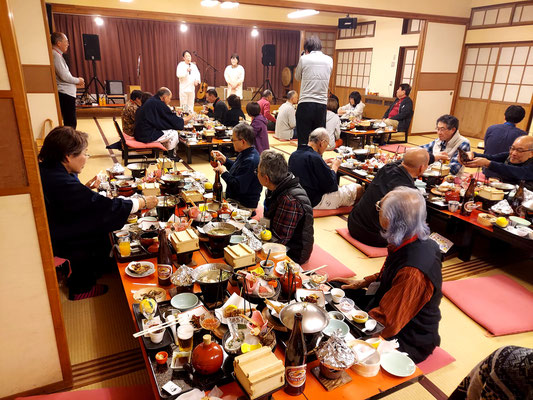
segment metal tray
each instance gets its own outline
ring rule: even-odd
[[[147,351],[152,351],[159,350],[169,345],[173,342],[172,336],[168,328],[165,328],[165,331],[162,342],[156,344],[151,341],[149,337],[142,337],[144,345]],[[145,319],[143,315],[140,311],[140,306],[138,303],[134,303],[132,307],[133,311],[139,330],[143,330],[142,320]],[[160,316],[162,322],[165,322],[162,315],[160,314],[159,305],[158,303],[158,309],[155,316]]]

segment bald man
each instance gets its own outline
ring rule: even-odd
[[[379,223],[379,213],[375,203],[381,200],[384,196],[395,188],[401,186],[415,188],[414,181],[417,178],[427,169],[429,161],[429,154],[424,148],[414,148],[408,150],[405,154],[403,160],[385,165],[377,174],[359,201],[354,207],[348,218],[348,226],[351,236],[357,240],[367,245],[377,247],[383,247],[387,246],[387,242],[381,235],[381,227]]]
[[[516,184],[523,180],[525,183],[525,187],[529,190],[533,190],[533,136],[519,136],[513,143],[508,152],[501,153],[490,155],[471,152],[468,153],[470,161],[462,163],[467,167],[483,167],[487,175],[497,177],[506,183]]]

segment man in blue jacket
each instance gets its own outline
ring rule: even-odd
[[[525,111],[523,107],[515,105],[510,105],[505,112],[505,123],[492,125],[487,130],[484,139],[485,148],[484,155],[494,155],[500,153],[508,152],[514,141],[520,136],[526,135],[526,132],[516,127],[516,124],[520,123],[525,116]]]
[[[258,180],[256,171],[259,163],[260,157],[258,152],[254,146],[255,134],[253,129],[249,124],[241,123],[233,128],[233,135],[232,139],[234,150],[239,153],[235,161],[230,160],[219,151],[212,152],[215,159],[220,163],[213,170],[221,173],[221,177],[226,183],[226,198],[237,201],[243,208],[256,209],[262,191],[262,187]]]
[[[322,156],[328,146],[329,140],[329,136],[325,128],[317,128],[310,134],[308,144],[298,146],[298,149],[289,157],[289,169],[299,180],[301,185],[305,190],[314,209],[335,209],[344,206],[352,206],[362,193],[362,187],[358,184],[350,184],[339,187],[336,173],[340,165],[341,161],[337,159],[333,159],[325,161]]]
[[[169,107],[171,101],[172,95],[171,91],[165,87],[161,87],[154,96],[147,100],[137,111],[135,117],[134,136],[137,141],[145,143],[155,142],[156,141],[161,143],[169,150],[174,150],[179,142],[179,138],[177,130],[183,129],[184,125],[192,118],[192,114],[184,118],[177,116]]]

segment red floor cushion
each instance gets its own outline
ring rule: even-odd
[[[354,206],[347,206],[343,207],[340,207],[336,209],[313,209],[313,216],[316,218],[329,216],[342,215],[348,214],[352,211],[353,207]]]
[[[124,135],[125,140],[128,147],[135,149],[141,149],[156,148],[160,149],[164,151],[167,150],[161,143],[157,142],[144,143],[136,140],[134,138],[127,135]]]
[[[417,364],[424,374],[428,374],[437,370],[456,361],[456,359],[440,347],[436,347],[433,352],[429,355],[427,359]]]
[[[329,281],[336,277],[351,277],[355,275],[355,273],[339,261],[329,253],[316,244],[315,244],[310,258],[307,263],[303,264],[302,268],[307,271],[327,264],[327,267],[320,270],[322,272],[327,272],[329,276]]]
[[[16,399],[49,400],[153,400],[154,396],[150,385],[133,385],[135,386],[117,387],[99,389],[75,391],[54,393],[52,394],[24,397],[20,397]]]
[[[466,314],[496,336],[533,331],[533,293],[507,276],[499,274],[491,276],[444,282],[442,288],[442,293]]]
[[[400,154],[401,154],[405,153],[406,149],[407,148],[414,147],[414,146],[406,144],[389,144],[381,146],[380,145],[380,149],[385,151],[392,152],[396,152]]]
[[[347,241],[370,258],[382,257],[386,257],[388,254],[386,246],[382,248],[380,247],[375,247],[366,245],[358,241],[352,237],[350,235],[348,228],[340,228],[335,231],[340,235]]]

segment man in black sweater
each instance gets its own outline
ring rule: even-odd
[[[226,113],[229,111],[225,103],[219,99],[217,92],[213,89],[209,89],[206,93],[206,100],[213,106],[207,109],[207,115],[211,118],[213,118],[223,124],[226,120]]]
[[[172,95],[171,91],[167,87],[162,87],[157,91],[155,95],[146,101],[137,111],[135,117],[134,136],[137,141],[145,143],[156,142],[160,142],[169,150],[174,150],[178,144],[179,138],[177,130],[181,130],[184,126],[192,117],[192,115],[182,118],[176,115],[169,107]]]
[[[426,150],[421,148],[409,149],[405,154],[402,162],[390,163],[386,165],[380,170],[350,214],[348,220],[348,227],[351,236],[357,240],[367,245],[377,247],[383,247],[387,246],[387,242],[381,235],[381,227],[379,223],[379,217],[376,203],[382,199],[387,193],[400,186],[415,188],[414,180],[421,175],[428,168],[429,156]]]

